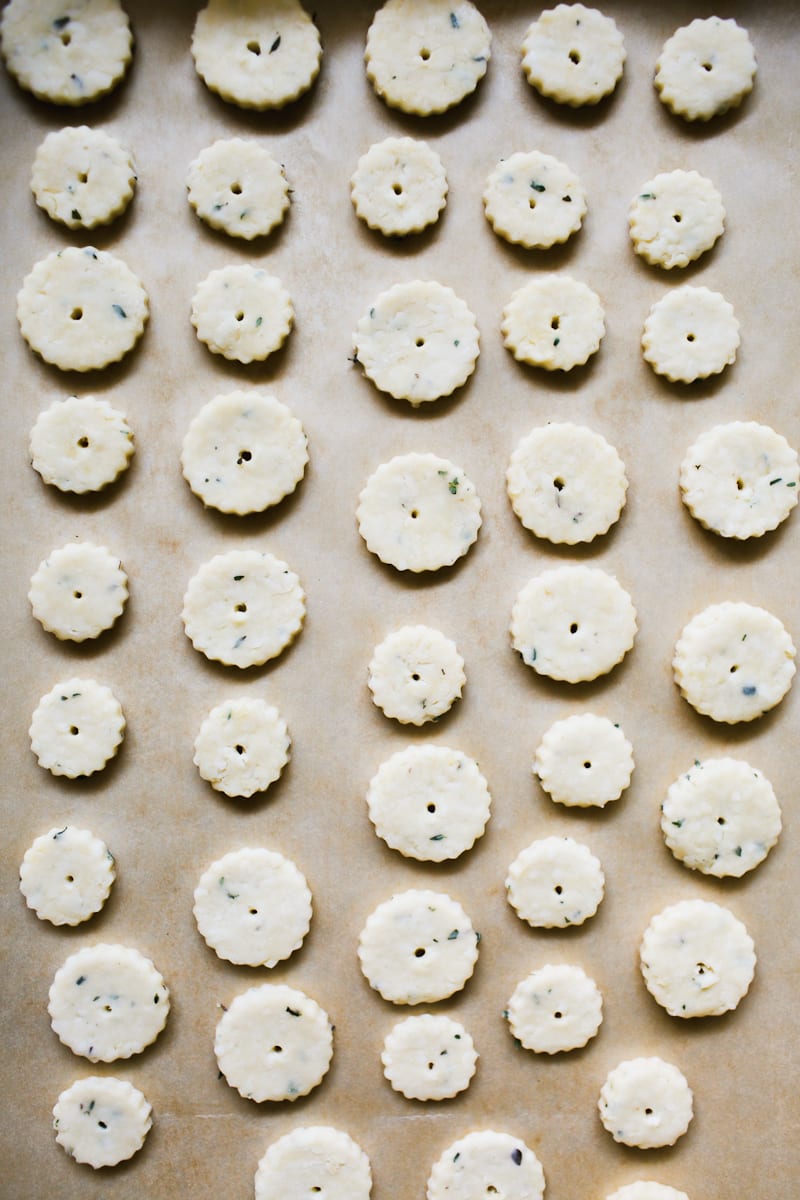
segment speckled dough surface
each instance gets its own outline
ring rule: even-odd
[[[654,83],[661,100],[672,112],[689,120],[707,120],[740,104],[743,98],[752,90],[756,71],[756,60],[747,31],[733,20],[712,16],[707,18],[698,18],[681,27],[666,41],[656,64]]]
[[[666,269],[681,268],[694,261],[714,245],[723,232],[726,214],[721,195],[711,181],[697,172],[677,169],[670,172],[661,173],[644,183],[632,201],[629,211],[629,229],[634,251],[649,263]]]
[[[320,1194],[327,1200],[368,1200],[371,1193],[371,1169],[368,1157],[358,1144],[344,1131],[324,1126],[297,1127],[271,1144],[259,1162],[255,1177],[255,1200],[286,1200]]]
[[[510,242],[530,248],[546,248],[565,242],[580,228],[587,209],[585,189],[574,171],[554,157],[537,151],[515,153],[500,161],[488,177],[483,194],[485,215],[496,233]]]
[[[408,137],[390,137],[374,144],[360,157],[351,181],[351,199],[357,214],[369,227],[389,236],[403,236],[420,231],[437,221],[445,205],[448,188],[446,173],[439,154],[424,141]]]
[[[584,364],[598,349],[605,332],[604,311],[598,295],[584,283],[564,274],[550,274],[532,280],[516,290],[504,308],[501,326],[505,344],[517,360],[543,369],[567,371]]]
[[[212,270],[196,289],[192,300],[191,320],[200,341],[206,344],[211,352],[242,363],[264,360],[284,343],[293,326],[294,312],[289,294],[279,279],[257,266],[244,263]]]
[[[542,1200],[545,1187],[544,1171],[535,1153],[520,1139],[506,1132],[484,1129],[473,1132],[451,1144],[434,1164],[427,1185],[427,1200],[483,1200],[488,1194],[497,1194],[505,1200]]]
[[[126,723],[122,708],[110,688],[91,679],[73,677],[55,685],[39,702],[32,716],[29,732],[31,747],[40,765],[54,774],[71,778],[90,775],[103,768],[116,753],[124,734]]]
[[[218,140],[201,151],[189,166],[186,183],[189,204],[206,224],[235,238],[249,240],[266,235],[282,221],[290,203],[288,183],[281,166],[264,146],[252,140],[232,138]]]
[[[53,1109],[53,1122],[57,1143],[78,1162],[95,1168],[112,1167],[130,1158],[141,1149],[152,1124],[152,1108],[142,1092],[127,1081],[109,1076],[80,1078],[60,1094]]]
[[[545,965],[535,970],[517,985],[509,1000],[506,1012],[511,1034],[525,1048],[537,1053],[555,1054],[580,1048],[598,1033],[602,1019],[602,996],[595,982],[579,965],[563,963]]]
[[[32,578],[28,596],[34,617],[60,640],[80,642],[93,639],[112,627],[122,613],[128,597],[128,578],[119,560],[104,547],[88,542],[67,544],[53,551],[40,564]]]
[[[71,228],[91,228],[108,223],[124,211],[133,196],[136,176],[131,154],[115,139],[100,129],[81,126],[65,128],[48,134],[38,148],[34,159],[31,178],[31,189],[37,204],[53,219]]]
[[[55,401],[39,415],[31,431],[29,450],[31,464],[45,483],[64,491],[79,494],[100,490],[114,482],[127,467],[134,450],[134,436],[123,413],[111,406],[108,401],[90,396],[73,396],[61,401]]]
[[[620,1063],[610,1071],[601,1089],[598,1104],[600,1120],[616,1142],[643,1149],[654,1149],[673,1145],[687,1130],[693,1115],[693,1095],[685,1077],[676,1066],[657,1057],[638,1057]]]
[[[596,10],[580,4],[560,4],[542,12],[527,30],[522,46],[522,66],[529,83],[543,95],[557,102],[573,107],[595,104],[614,90],[622,74],[626,56],[623,38],[613,19]]]
[[[618,798],[629,785],[634,767],[632,747],[620,726],[606,718],[590,713],[579,713],[557,721],[545,732],[535,753],[533,771],[544,790],[554,802],[571,807],[602,807]]]
[[[233,698],[215,706],[204,719],[194,743],[194,762],[203,778],[215,789],[230,797],[247,798],[264,791],[279,778],[290,757],[291,741],[287,727],[277,708],[257,696]]]
[[[375,649],[369,665],[368,684],[374,702],[387,716],[401,723],[420,726],[443,716],[460,696],[465,683],[464,662],[454,642],[440,631],[424,625],[402,626],[389,634]]]
[[[46,920],[57,926],[75,926],[87,920],[101,910],[109,894],[116,875],[114,858],[103,841],[88,830],[68,825],[56,828],[36,838],[26,852],[20,867],[20,889],[28,906],[42,920]]]
[[[466,1089],[475,1073],[478,1056],[471,1037],[462,1024],[444,1015],[424,1014],[409,1017],[395,1025],[385,1038],[381,1058],[386,1078],[394,1089],[410,1099],[433,1101],[450,1098]]]
[[[508,901],[522,919],[535,928],[563,928],[582,924],[595,914],[604,894],[604,875],[600,862],[587,846],[570,837],[550,836],[535,841],[521,851],[509,867],[505,884]]]

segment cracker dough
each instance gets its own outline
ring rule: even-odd
[[[598,349],[605,332],[604,313],[599,297],[584,283],[564,274],[550,274],[532,280],[516,290],[504,309],[501,327],[505,345],[517,360],[549,370],[568,370],[585,363]]]
[[[423,1101],[448,1099],[465,1090],[475,1073],[478,1056],[471,1037],[462,1024],[445,1015],[424,1014],[409,1017],[395,1025],[385,1038],[381,1058],[385,1076],[393,1088],[408,1098]]]
[[[689,120],[707,120],[739,105],[744,97],[752,90],[757,64],[747,31],[732,20],[714,17],[698,18],[677,30],[664,45],[656,65],[654,84],[661,100],[672,112]]]
[[[123,261],[109,253],[90,247],[69,247],[53,252],[37,263],[25,279],[17,297],[17,317],[22,335],[31,347],[45,361],[62,369],[82,372],[102,368],[123,358],[142,336],[149,312],[147,293],[139,280]]]
[[[687,1130],[693,1114],[693,1096],[685,1077],[677,1067],[657,1057],[640,1057],[624,1061],[610,1071],[601,1089],[598,1104],[601,1121],[616,1142],[643,1149],[659,1148],[673,1145]]]
[[[217,1024],[214,1047],[219,1068],[229,1084],[245,1098],[258,1102],[293,1100],[308,1093],[321,1082],[329,1068],[333,1052],[333,1028],[327,1014],[317,1002],[301,991],[283,984],[264,984],[250,989],[236,996]]]
[[[740,877],[761,863],[778,840],[781,829],[781,810],[771,784],[761,771],[742,760],[724,757],[698,760],[671,785],[662,804],[661,827],[667,845],[674,855],[688,867],[716,877]]]
[[[543,95],[559,103],[574,107],[595,104],[613,91],[622,73],[626,57],[623,38],[612,18],[581,4],[559,4],[553,8],[544,10],[528,29],[522,44],[522,66],[529,83]]]
[[[652,306],[643,328],[642,339],[643,356],[657,374],[665,376],[671,381],[689,383],[718,374],[735,361],[740,342],[738,321],[735,316],[733,306],[719,293],[702,286],[682,285],[667,293]]]
[[[60,1094],[53,1109],[54,1126],[57,1143],[78,1162],[97,1168],[114,1166],[130,1158],[141,1148],[152,1125],[152,1108],[141,1091],[128,1082],[111,1076],[91,1076],[78,1079]]]
[[[282,221],[290,203],[288,183],[281,166],[265,147],[252,140],[232,138],[218,140],[203,150],[190,164],[186,181],[189,204],[206,224],[235,238],[249,240],[266,235]]]
[[[297,576],[286,563],[269,553],[250,550],[233,550],[216,556],[202,565],[190,581],[185,595],[182,615],[186,634],[196,649],[212,660],[243,668],[260,665],[279,655],[294,639],[302,627],[305,615],[305,594]]]
[[[552,1054],[579,1049],[597,1034],[602,1020],[602,996],[595,982],[577,965],[561,963],[545,965],[535,970],[517,985],[508,1003],[506,1014],[512,1035],[527,1049],[540,1053]]]
[[[693,899],[670,905],[653,917],[643,935],[640,950],[640,965],[647,989],[658,1003],[673,1016],[687,1018],[719,1015],[735,1008],[748,990],[754,975],[756,960],[753,942],[744,925],[726,907],[707,900]]]
[[[496,233],[509,242],[531,248],[547,248],[567,241],[571,235],[579,230],[587,210],[585,189],[577,175],[566,165],[552,156],[536,151],[515,153],[500,161],[488,177],[483,194],[485,215]]]
[[[100,943],[82,948],[69,956],[56,973],[50,988],[48,1008],[53,1030],[65,1046],[92,1062],[110,1062],[140,1053],[155,1041],[165,1026],[170,1008],[169,992],[163,978],[150,959],[132,947]]]
[[[227,700],[214,707],[204,719],[194,743],[194,762],[203,778],[215,789],[230,797],[245,798],[264,791],[279,778],[290,757],[291,741],[286,724],[276,708],[257,696]]]
[[[78,642],[93,639],[112,627],[122,613],[128,597],[127,576],[119,560],[104,547],[89,542],[69,543],[53,551],[40,564],[32,578],[28,596],[34,617],[58,639]]]
[[[441,746],[414,744],[396,753],[383,762],[370,783],[367,794],[368,813],[377,833],[392,848],[418,861],[437,862],[455,859],[468,850],[483,833],[490,816],[491,797],[486,781],[474,760],[460,751]]]
[[[553,801],[571,807],[602,807],[618,798],[629,785],[634,766],[632,747],[620,726],[607,718],[588,713],[580,713],[557,721],[546,731],[535,753],[533,770],[543,789]]]
[[[39,919],[48,921],[57,926],[77,926],[101,910],[109,894],[116,875],[114,858],[103,841],[87,830],[67,825],[37,837],[26,852],[20,867],[20,889],[28,907],[34,911]]]
[[[506,488],[514,510],[524,526],[536,535],[552,542],[572,545],[590,541],[606,532],[617,521],[625,503],[628,484],[624,465],[616,450],[596,431],[570,423],[552,423],[534,429],[519,442],[512,455],[506,474]]]
[[[319,73],[322,51],[318,28],[297,0],[210,0],[207,6],[198,13],[192,37],[191,48],[197,72],[210,90],[219,94],[225,100],[244,108],[260,110],[280,108],[295,100],[310,88]]]
[[[32,169],[31,188],[37,204],[53,219],[71,228],[93,228],[110,222],[124,211],[132,198],[137,179],[131,155],[117,141],[102,130],[82,126],[65,128],[48,134],[37,150]]]
[[[697,711],[717,721],[730,724],[754,720],[776,706],[788,692],[795,672],[795,648],[791,638],[778,618],[762,608],[745,603],[728,601],[710,606],[692,618],[684,628],[676,645],[673,660],[674,678],[684,697]]]
[[[464,384],[474,371],[479,352],[479,333],[474,315],[452,289],[433,281],[415,280],[395,285],[378,296],[358,323],[354,336],[355,359],[375,386],[397,399],[406,399],[414,407],[449,395]]]
[[[212,270],[198,286],[192,299],[191,320],[199,338],[212,352],[245,364],[264,360],[284,343],[293,326],[294,312],[289,294],[279,279],[259,267],[245,263]]]
[[[694,261],[713,246],[724,231],[726,212],[719,192],[711,181],[696,171],[674,170],[656,176],[644,183],[632,201],[629,211],[629,229],[635,252],[649,263],[666,269],[681,268]]]
[[[33,714],[29,731],[32,749],[40,765],[54,774],[71,778],[90,775],[103,768],[116,753],[123,738],[126,723],[121,706],[109,688],[91,679],[74,677],[57,684],[41,698]]]
[[[362,971],[371,986],[385,999],[396,1004],[432,1003],[448,997],[463,988],[473,972],[478,956],[479,936],[461,905],[447,894],[426,890],[413,889],[394,895],[375,909],[367,919],[359,937],[358,955]]]
[[[210,865],[203,873],[194,891],[194,914],[200,934],[220,958],[238,965],[271,967],[288,958],[301,946],[310,926],[312,912],[311,895],[304,876],[292,861],[262,846],[232,851]]]
[[[430,453],[410,453],[395,457],[379,466],[370,477],[360,495],[356,516],[360,533],[370,551],[382,561],[398,569],[414,572],[431,571],[450,566],[467,552],[476,539],[481,523],[481,504],[473,483],[456,464]]]
[[[504,1200],[543,1200],[546,1179],[542,1167],[536,1155],[522,1140],[507,1133],[488,1129],[472,1132],[451,1144],[434,1164],[427,1185],[427,1200],[485,1200],[486,1196],[496,1194]]]
[[[445,205],[448,188],[445,169],[437,152],[424,141],[408,137],[390,137],[374,144],[359,158],[356,170],[351,179],[351,199],[358,217],[370,227],[388,236],[404,236],[421,231],[437,221]]]
[[[570,837],[550,836],[533,842],[521,851],[509,868],[505,884],[508,901],[522,919],[535,928],[564,928],[582,924],[596,913],[604,893],[604,875],[600,862],[585,845]]]
[[[270,1145],[259,1163],[255,1178],[255,1200],[292,1200],[318,1193],[326,1200],[368,1200],[371,1192],[371,1169],[368,1157],[357,1143],[343,1131],[327,1126],[297,1127]]]
[[[639,1180],[618,1189],[605,1200],[689,1200],[687,1194],[669,1186],[656,1182]]]
[[[57,104],[75,106],[90,102],[110,92],[122,79],[131,60],[133,39],[128,18],[118,0],[9,0],[0,19],[0,51],[10,72],[22,88],[33,93],[38,99]]]
[[[213,397],[194,417],[183,440],[181,459],[183,473],[192,490],[206,505],[227,513],[244,514],[263,511],[292,493],[303,477],[308,460],[307,439],[301,423],[288,408],[269,393],[252,390],[239,390]]]
[[[701,435],[688,450],[681,464],[680,477],[681,496],[692,515],[705,527],[724,537],[742,539],[761,536],[774,529],[787,518],[797,503],[800,472],[797,453],[782,436],[768,426],[751,421],[736,421],[716,426]]]
[[[63,401],[55,401],[39,414],[31,432],[29,449],[31,464],[45,483],[64,491],[79,494],[100,490],[113,482],[127,467],[134,450],[134,436],[123,413],[112,407],[107,401],[90,396],[72,396]]]
[[[390,633],[375,649],[369,666],[368,685],[374,702],[387,716],[405,724],[421,725],[438,719],[449,711],[456,699],[460,698],[465,681],[464,662],[454,642],[438,630],[423,625],[405,626]]]
[[[520,590],[512,611],[511,626],[512,644],[527,665],[539,674],[572,683],[591,680],[612,670],[632,647],[637,629],[636,614],[630,597],[614,576],[599,569],[582,565],[569,565],[550,569],[533,578]]]
[[[474,5],[466,0],[386,0],[375,15],[367,33],[365,59],[367,76],[379,96],[391,107],[422,116],[440,113],[457,104],[474,91],[486,72],[491,52],[491,34],[487,23]]]

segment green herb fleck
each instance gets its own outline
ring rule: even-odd
[[[239,574],[241,575],[234,575],[233,579],[235,580],[233,581],[240,581],[244,579],[244,575]]]
[[[540,193],[544,192],[546,190],[544,185],[534,180],[530,182],[530,186],[535,192]]]
[[[121,319],[125,319],[127,315],[124,309],[117,302],[111,305],[113,310]]]
[[[522,1153],[521,1149],[517,1147],[511,1153],[511,1158],[515,1165],[520,1165],[522,1161]]]
[[[301,1015],[300,1011],[287,1006],[285,1011],[290,1015],[294,1017],[300,1017]]]
[[[277,51],[281,43],[281,35],[279,34],[275,39],[270,47],[269,54]]]
[[[778,483],[782,482],[782,477],[777,477],[769,481],[769,486],[773,486]]]
[[[454,928],[448,935],[447,940],[456,940],[459,935],[459,930]]]
[[[450,12],[450,21],[451,25],[454,29],[458,29],[460,27],[458,18],[455,12]]]
[[[71,214],[71,219],[78,221],[82,220],[80,212],[76,209],[72,209]]]
[[[458,347],[460,344],[460,339],[455,339],[453,343],[454,347]]]
[[[746,696],[751,696],[756,694],[756,687],[753,685],[745,685],[742,689],[742,693]]]
[[[641,199],[650,200],[655,199],[654,194],[650,193],[643,193],[638,197]]]
[[[442,833],[438,833],[432,836],[429,840],[434,841],[440,841],[444,839],[445,835]]]
[[[83,974],[76,979],[76,985],[82,985],[86,980],[86,978]]]
[[[260,314],[256,319],[255,323],[255,327],[258,328],[262,325],[263,321],[263,318]]]
[[[683,819],[678,819],[671,822],[673,826],[677,828],[681,828],[683,824]]]
[[[555,347],[557,347],[560,343],[560,337],[556,336],[553,341],[554,348]]]
[[[459,483],[459,481],[457,477],[450,480],[448,484],[449,492],[454,495],[457,494]]]
[[[742,855],[742,848],[741,846],[737,846],[734,852],[737,857],[741,857]]]
[[[70,20],[70,16],[62,16],[53,20],[52,24],[52,28],[57,31],[63,30]]]
[[[788,482],[787,482],[786,486],[789,487],[796,487],[796,482],[792,481]]]

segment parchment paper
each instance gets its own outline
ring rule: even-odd
[[[633,1178],[660,1179],[701,1200],[796,1196],[798,1173],[796,688],[773,714],[742,727],[719,726],[693,713],[671,681],[672,646],[686,621],[707,604],[733,598],[767,606],[800,638],[797,514],[777,532],[739,547],[702,531],[680,502],[677,479],[682,454],[699,433],[728,418],[767,421],[797,446],[798,229],[796,222],[799,23],[792,2],[724,4],[750,31],[760,66],[755,90],[739,111],[695,127],[669,115],[651,85],[662,42],[706,5],[604,3],[625,34],[628,59],[617,93],[595,109],[571,111],[538,98],[519,69],[519,44],[538,7],[483,0],[494,37],[491,65],[475,96],[439,119],[416,119],[388,110],[367,84],[361,54],[373,6],[317,1],[325,53],[321,77],[309,95],[280,114],[250,114],[212,96],[195,73],[188,47],[197,4],[128,0],[137,43],[130,75],[110,98],[76,111],[32,100],[0,72],[4,182],[2,207],[2,637],[6,705],[0,732],[3,791],[2,945],[4,1110],[0,1193],[9,1200],[250,1197],[255,1166],[269,1142],[301,1123],[345,1128],[371,1156],[375,1200],[420,1200],[432,1163],[451,1141],[476,1128],[500,1128],[524,1139],[543,1161],[549,1200],[599,1200]],[[469,1090],[442,1104],[408,1102],[384,1081],[379,1056],[384,1034],[409,1011],[383,1002],[359,973],[357,935],[374,905],[407,886],[436,887],[460,899],[483,935],[478,969],[463,991],[437,1007],[468,1026],[481,1057]],[[64,244],[94,244],[121,255],[148,287],[153,314],[139,348],[117,367],[79,377],[44,366],[26,347],[15,324],[15,294],[33,263]],[[266,385],[304,421],[312,462],[296,495],[265,516],[237,518],[206,512],[180,476],[179,448],[190,419],[215,393]],[[477,315],[483,345],[475,377],[453,397],[417,411],[380,395],[350,360],[352,329],[378,291],[417,276],[451,285]],[[431,450],[458,462],[478,486],[485,521],[475,548],[453,569],[413,579],[382,565],[365,550],[353,520],[359,489],[379,462],[407,450]],[[634,597],[641,630],[623,665],[595,684],[572,687],[543,682],[512,651],[506,629],[516,592],[538,570],[576,561],[612,570]],[[515,443],[546,419],[570,419],[601,431],[622,454],[631,486],[619,526],[584,549],[537,542],[516,520],[504,492],[504,471]],[[268,549],[290,563],[308,591],[308,622],[294,646],[267,668],[242,672],[209,664],[184,637],[179,613],[188,579],[211,554],[238,546]],[[476,757],[494,795],[486,837],[452,865],[417,865],[384,847],[366,817],[365,788],[381,761],[403,745],[432,740]],[[724,753],[748,759],[772,780],[783,809],[784,833],[765,863],[738,883],[713,881],[678,864],[661,841],[658,808],[668,786],[694,759]],[[46,997],[54,972],[72,950],[100,941],[131,943],[153,958],[172,990],[173,1012],[157,1044],[130,1061],[95,1067],[77,1058],[50,1032]],[[191,891],[211,859],[243,845],[269,845],[297,861],[313,888],[315,916],[303,950],[272,971],[236,968],[217,959],[195,931]],[[212,1042],[221,1007],[249,986],[273,979],[305,989],[336,1023],[334,1064],[320,1088],[294,1103],[255,1105],[218,1077]],[[690,1022],[669,1018],[647,994],[637,966],[640,933],[664,904],[696,895],[730,905],[756,939],[756,982],[735,1014]],[[47,131],[80,122],[100,126],[134,150],[140,182],[128,215],[90,237],[60,229],[36,208],[28,189],[33,154]],[[294,194],[286,223],[265,241],[242,245],[201,225],[184,198],[187,163],[217,136],[255,137],[283,163]],[[101,395],[126,412],[138,444],[131,471],[110,490],[78,500],[46,488],[28,463],[28,432],[41,408],[71,393]],[[546,269],[566,270],[596,289],[606,308],[607,337],[590,365],[561,376],[519,366],[501,344],[501,308],[523,281]],[[482,214],[483,181],[502,155],[534,147],[567,161],[585,182],[590,208],[581,234],[545,254],[514,249],[495,236]],[[188,322],[192,292],[211,268],[256,261],[281,277],[294,299],[297,324],[285,348],[262,366],[244,368],[210,355]],[[115,631],[79,648],[57,641],[33,620],[26,597],[30,575],[48,551],[73,539],[97,540],[119,555],[130,577],[131,603]],[[391,244],[356,220],[348,183],[360,153],[390,132],[425,137],[441,154],[451,184],[446,212],[429,233]],[[436,726],[417,731],[390,723],[370,701],[365,669],[377,641],[402,622],[429,622],[457,640],[469,677],[463,700]],[[203,782],[192,762],[193,740],[206,711],[228,696],[262,695],[279,706],[293,735],[293,759],[281,780],[256,802],[230,802]],[[684,280],[711,286],[733,302],[743,335],[737,363],[716,380],[688,387],[661,382],[640,357],[640,330],[651,303]],[[650,269],[631,252],[627,206],[646,178],[674,167],[698,168],[720,188],[729,218],[718,247],[681,275]],[[530,775],[535,746],[554,719],[587,709],[619,721],[633,744],[637,767],[628,793],[601,813],[553,805]],[[116,854],[119,877],[105,911],[82,928],[54,929],[27,910],[17,888],[17,867],[33,837],[67,821],[94,830]],[[75,673],[108,683],[124,705],[129,730],[119,758],[90,780],[59,780],[37,766],[26,735],[31,713],[44,692]],[[593,920],[566,932],[531,931],[504,900],[505,869],[524,845],[551,832],[584,840],[604,863],[607,895]],[[75,1077],[115,1073],[141,1087],[154,1107],[154,1125],[144,1150],[126,1166],[99,1172],[75,1164],[53,1140],[51,1105]],[[673,1149],[645,1153],[616,1145],[596,1116],[597,1092],[611,1067],[638,1054],[658,1054],[682,1068],[695,1094],[695,1119]],[[605,1022],[586,1050],[548,1058],[515,1047],[501,1013],[517,981],[545,961],[580,962],[603,989]]]

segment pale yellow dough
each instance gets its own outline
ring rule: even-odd
[[[726,214],[720,194],[712,182],[696,171],[675,170],[655,176],[643,184],[638,194],[633,198],[629,211],[630,234],[636,253],[650,263],[668,269],[685,267],[711,248],[723,233]]]
[[[571,807],[602,807],[618,798],[629,785],[634,767],[632,747],[619,725],[592,713],[579,713],[557,721],[546,731],[535,753],[533,772],[539,779],[541,786],[554,802]]]
[[[216,790],[234,798],[247,798],[264,791],[279,778],[290,757],[291,741],[286,724],[277,708],[258,697],[248,696],[226,701],[214,707],[204,719],[194,743],[194,762],[203,778]]]
[[[427,1185],[426,1200],[484,1200],[488,1196],[497,1194],[502,1200],[542,1200],[545,1189],[545,1176],[539,1159],[525,1142],[509,1133],[484,1128],[472,1132],[449,1145],[434,1164]]]
[[[77,926],[101,910],[109,894],[116,875],[114,859],[104,842],[87,830],[67,825],[37,837],[26,852],[20,867],[20,888],[28,907],[34,911],[39,919],[48,921],[57,926]]]
[[[32,168],[31,187],[36,202],[52,219],[72,228],[91,228],[108,223],[124,211],[132,198],[137,179],[131,154],[103,130],[80,126],[49,133],[38,147]]]
[[[369,227],[389,236],[403,236],[421,231],[436,221],[445,205],[448,188],[446,174],[440,156],[426,142],[408,137],[390,137],[372,145],[360,158],[351,180],[351,199],[357,214]]]
[[[385,1038],[381,1058],[385,1076],[393,1088],[410,1099],[425,1101],[436,1101],[450,1098],[466,1089],[475,1073],[478,1056],[472,1038],[462,1024],[442,1014],[425,1014],[409,1017],[395,1025]]]
[[[252,140],[233,138],[218,140],[200,152],[190,165],[187,176],[188,203],[206,224],[235,238],[249,240],[266,235],[282,221],[289,206],[289,187],[282,168],[265,147]]]
[[[656,65],[654,84],[661,100],[672,112],[690,121],[709,119],[739,105],[744,97],[752,90],[757,64],[748,33],[732,19],[713,17],[698,18],[677,30],[664,45]]]
[[[369,1159],[359,1145],[344,1131],[329,1126],[305,1126],[293,1129],[271,1144],[259,1162],[255,1177],[255,1200],[294,1200],[320,1193],[322,1200],[370,1200],[372,1177]]]
[[[488,177],[483,194],[485,215],[496,233],[509,242],[531,248],[546,248],[565,242],[580,228],[587,209],[585,190],[579,178],[568,166],[552,156],[536,151],[515,153],[500,161]]]
[[[596,104],[613,90],[622,74],[626,56],[623,38],[612,18],[581,4],[560,4],[553,8],[544,10],[528,29],[522,44],[522,66],[529,83],[543,95],[557,102],[573,107]]]
[[[568,370],[585,363],[598,349],[605,332],[604,311],[598,296],[586,284],[567,275],[552,274],[534,279],[518,289],[504,308],[501,326],[505,344],[517,360],[549,370]]]
[[[39,415],[31,432],[29,449],[31,464],[45,483],[65,492],[80,494],[100,490],[113,482],[127,467],[134,450],[134,435],[124,415],[106,401],[90,396],[72,396],[63,401],[55,401]]]
[[[32,749],[40,765],[55,774],[73,778],[90,775],[103,768],[116,753],[123,738],[126,723],[121,706],[109,688],[91,679],[74,677],[56,685],[42,697],[33,714],[29,731]]]
[[[601,1121],[616,1142],[642,1149],[654,1149],[673,1145],[687,1130],[693,1115],[693,1094],[682,1072],[674,1065],[654,1056],[626,1060],[610,1071],[601,1089],[598,1104]]]
[[[75,1161],[95,1168],[112,1167],[130,1158],[141,1149],[152,1124],[152,1109],[142,1092],[127,1081],[108,1076],[92,1076],[79,1079],[61,1093],[53,1109],[53,1126],[56,1132],[56,1140]]]
[[[197,287],[192,300],[191,320],[200,341],[205,343],[211,352],[242,363],[264,360],[282,345],[290,333],[294,318],[293,306],[289,294],[279,279],[259,267],[244,263],[211,271]]]
[[[122,613],[128,597],[127,576],[119,560],[104,547],[87,542],[69,543],[51,552],[34,573],[28,597],[35,617],[47,631],[53,633],[58,639],[79,642],[96,638],[103,632],[112,627]]]
[[[602,1016],[602,996],[594,980],[577,965],[564,963],[549,963],[535,970],[518,984],[508,1002],[506,1014],[511,1034],[523,1047],[536,1053],[555,1054],[580,1048],[599,1032]]]
[[[674,382],[690,383],[719,373],[735,361],[740,342],[739,325],[732,305],[719,293],[702,286],[683,285],[667,293],[653,305],[645,322],[642,335],[643,356],[656,373]]]

